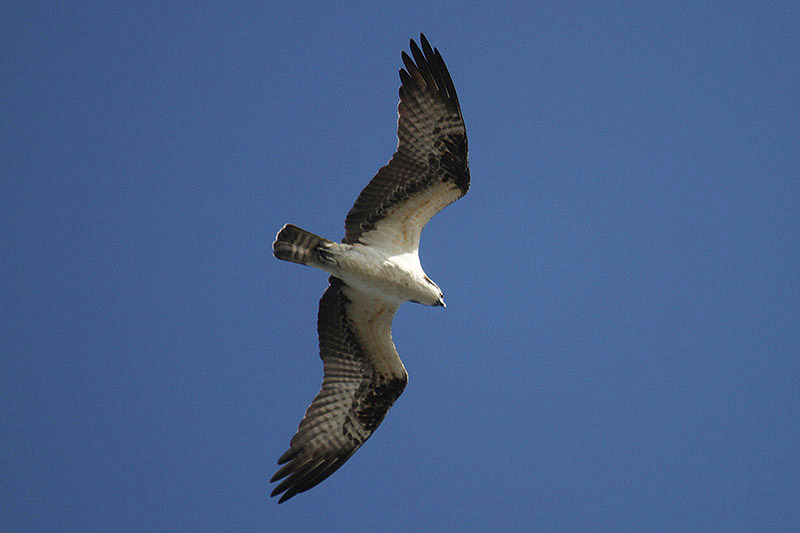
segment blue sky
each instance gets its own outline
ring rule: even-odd
[[[737,2],[463,3],[203,3],[188,10],[153,2],[5,3],[0,16],[0,124],[2,331],[0,338],[2,513],[8,531],[485,531],[489,530],[794,531],[800,529],[800,175],[800,10],[794,2],[753,5]],[[422,265],[445,292],[447,310],[405,304],[394,321],[394,340],[410,374],[410,383],[372,439],[330,480],[278,507],[267,482],[321,380],[315,325],[318,300],[327,283],[325,274],[273,259],[269,244],[286,221],[338,240],[355,196],[394,151],[400,53],[421,30],[441,50],[455,81],[468,129],[472,178],[471,193],[432,220],[421,240]]]

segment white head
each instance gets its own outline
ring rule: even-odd
[[[428,288],[431,299],[428,301],[420,302],[428,305],[435,306],[446,307],[444,300],[442,291],[435,282],[433,282],[426,274],[425,278],[426,284]]]

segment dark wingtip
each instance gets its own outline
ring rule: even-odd
[[[432,48],[429,42],[421,32],[420,37],[420,44],[423,51],[426,57],[431,58],[439,51],[434,48]]]
[[[421,31],[419,39],[420,45],[423,51],[427,48],[427,49],[431,49],[431,47],[428,40],[425,35]],[[416,46],[416,44],[412,38],[410,43],[414,46]]]
[[[278,500],[278,505],[283,503],[297,494],[298,493],[290,490],[281,495],[281,496]],[[283,491],[277,488],[271,492],[270,497],[275,497]]]
[[[400,75],[401,81],[401,88],[411,80],[422,89],[430,87],[439,92],[443,97],[452,101],[460,114],[460,106],[454,84],[439,50],[431,45],[424,33],[419,33],[419,47],[413,38],[409,40],[410,55],[403,50],[400,55],[406,69],[401,69]],[[404,76],[402,70],[405,70],[408,76]]]

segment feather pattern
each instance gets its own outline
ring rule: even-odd
[[[410,45],[413,59],[403,52],[402,57],[405,68],[399,70],[402,83],[399,91],[400,101],[398,108],[398,147],[388,164],[382,167],[360,194],[345,221],[345,242],[381,245],[397,253],[417,251],[422,229],[432,216],[467,192],[470,185],[467,137],[459,102],[450,74],[438,50],[432,49],[425,36],[420,35],[421,50],[412,39]]]
[[[282,493],[279,503],[313,487],[335,472],[374,432],[407,383],[407,375],[391,339],[391,322],[397,307],[385,302],[375,305],[375,299],[349,287],[337,278],[331,276],[330,285],[319,302],[318,327],[320,354],[324,367],[324,376],[321,389],[307,410],[295,435],[291,440],[289,450],[279,458],[278,465],[285,465],[276,472],[271,481],[284,480],[272,491],[272,497]]]

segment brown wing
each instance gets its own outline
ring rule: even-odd
[[[399,90],[400,100],[398,108],[398,149],[387,165],[381,168],[359,196],[346,218],[344,242],[376,245],[400,252],[417,251],[421,230],[433,215],[466,193],[470,185],[466,131],[457,96],[451,77],[438,50],[432,49],[425,36],[420,34],[421,50],[412,39],[410,45],[413,60],[403,51],[402,58],[405,68],[399,71],[402,84]]]
[[[330,285],[320,301],[318,320],[320,355],[324,365],[324,376],[321,389],[305,413],[297,432],[291,440],[289,450],[278,459],[278,464],[283,465],[270,480],[273,482],[285,478],[272,492],[272,497],[281,494],[280,503],[315,486],[341,467],[376,429],[407,383],[407,375],[391,340],[391,322],[397,308],[395,304],[353,290],[338,278],[330,277]]]

